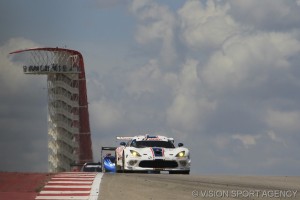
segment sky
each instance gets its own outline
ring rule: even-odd
[[[45,76],[24,75],[22,71],[22,61],[15,58],[8,53],[16,50],[37,47],[65,47],[79,51],[84,55],[94,160],[100,160],[100,146],[118,146],[115,136],[132,136],[146,133],[164,135],[175,138],[176,143],[181,142],[191,151],[192,164],[191,174],[270,175],[299,176],[300,158],[300,0],[253,0],[249,1],[229,0],[193,0],[179,1],[157,0],[57,0],[47,1],[29,0],[25,1],[11,0],[2,0],[0,10],[0,171],[44,172],[48,171],[47,154],[47,85]]]

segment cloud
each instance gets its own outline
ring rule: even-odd
[[[192,59],[188,59],[186,63],[184,64],[181,72],[178,76],[178,82],[174,90],[173,102],[168,109],[167,114],[167,119],[170,127],[184,131],[188,131],[197,130],[201,129],[201,122],[203,122],[209,117],[209,113],[213,112],[217,104],[213,101],[210,101],[206,96],[201,93],[202,84],[197,72],[198,65],[198,61]]]
[[[236,139],[242,142],[242,144],[246,147],[244,148],[249,148],[249,146],[253,146],[256,145],[257,141],[257,139],[258,139],[262,136],[258,135],[247,135],[235,134],[231,136],[233,137],[231,138]]]
[[[150,45],[155,43],[156,49],[160,49],[160,57],[165,65],[169,65],[173,63],[177,55],[174,43],[175,36],[174,35],[174,30],[176,26],[176,20],[174,15],[167,6],[161,5],[153,1],[137,0],[133,0],[131,4],[130,9],[135,16],[136,16],[140,23],[138,24],[136,36],[135,37],[137,42],[144,45]]]
[[[178,12],[180,24],[180,29],[182,33],[182,38],[184,42],[188,47],[193,49],[198,50],[209,48],[215,49],[216,48],[220,48],[225,41],[229,38],[233,36],[238,32],[240,28],[232,18],[231,16],[227,14],[227,13],[230,8],[228,4],[222,5],[218,4],[213,1],[209,0],[205,4],[200,1],[187,1],[185,4]]]
[[[211,54],[211,56],[201,73],[203,80],[210,87],[221,90],[225,88],[231,89],[243,87],[243,85],[250,86],[256,86],[264,84],[275,77],[269,77],[276,73],[281,74],[289,71],[291,63],[290,63],[289,58],[296,56],[299,52],[299,42],[293,35],[293,33],[275,33],[257,32],[253,34],[242,35],[238,37],[235,37],[227,41],[222,47],[222,49],[218,50]]]
[[[8,54],[11,52],[17,50],[39,46],[39,45],[32,41],[22,38],[12,38],[0,47],[0,91],[1,89],[0,97],[1,101],[0,112],[0,124],[1,130],[0,143],[0,148],[1,170],[14,171],[47,171],[47,94],[45,89],[46,87],[46,79],[42,77],[32,76],[23,74],[22,63],[16,60],[18,56],[12,56]]]
[[[277,31],[292,30],[300,27],[299,16],[300,18],[299,7],[299,1],[295,0],[284,1],[280,0],[268,0],[262,1],[258,0],[248,1],[242,1],[228,0],[229,4],[231,8],[229,13],[233,16],[235,20],[242,24],[245,24],[259,29],[266,30]]]
[[[296,103],[300,97],[296,92],[299,88],[297,64],[299,52],[299,31],[294,17],[298,15],[292,7],[293,3],[282,1],[276,1],[274,5],[266,6],[265,3],[251,2],[249,6],[262,6],[252,12],[243,2],[207,0],[209,1],[188,1],[179,9],[173,12],[164,5],[151,1],[132,1],[131,10],[138,19],[136,40],[145,49],[154,47],[159,50],[148,55],[149,61],[139,69],[129,72],[126,92],[140,100],[148,94],[156,99],[159,95],[160,102],[138,101],[139,106],[151,108],[160,114],[161,123],[155,123],[158,129],[163,130],[178,139],[183,140],[202,161],[194,160],[193,164],[198,171],[213,173],[217,171],[228,173],[267,173],[270,168],[274,169],[277,173],[288,173],[284,168],[284,161],[272,152],[276,145],[283,145],[280,149],[282,155],[289,154],[287,147],[294,143],[295,136],[282,137],[281,132],[293,133],[300,128],[295,124],[299,108]],[[155,56],[161,58],[164,50],[163,45],[156,44],[157,40],[162,43],[168,40],[164,36],[166,30],[170,31],[170,49],[176,53],[176,62],[167,70],[163,69],[164,63],[162,59],[153,59]],[[289,21],[287,26],[279,22],[274,24],[270,14],[279,11],[281,18]],[[265,9],[266,15],[259,15],[261,7]],[[258,154],[258,163],[250,162]],[[244,7],[243,13],[239,13],[237,6]],[[294,12],[285,16],[284,13],[289,9]],[[296,155],[290,162],[296,164]],[[145,110],[148,116],[154,114]],[[293,175],[297,172],[291,168]],[[152,119],[145,116],[144,120]],[[262,20],[261,24],[255,20]],[[249,12],[251,16],[246,19]],[[198,169],[198,165],[204,168]],[[264,27],[267,22],[269,26]],[[164,10],[164,14],[159,10]]]
[[[297,133],[300,128],[299,119],[300,121],[300,112],[299,110],[289,111],[282,111],[270,109],[267,113],[266,121],[271,130],[276,130],[282,134],[282,135],[290,133]],[[271,134],[272,138],[274,139],[276,138],[274,134]]]
[[[270,138],[271,140],[280,144],[283,144],[286,148],[287,146],[287,145],[283,137],[278,136],[278,134],[277,134],[272,130],[270,131],[268,131],[267,134]],[[283,133],[282,136],[284,136]]]
[[[96,129],[105,131],[114,129],[117,127],[119,128],[122,121],[122,109],[116,106],[116,104],[112,102],[110,102],[104,99],[99,100],[101,101],[96,101],[91,104],[90,104],[89,108],[91,116],[91,118],[94,122],[92,123],[96,125]]]
[[[151,94],[159,92],[159,91],[161,87],[161,82],[162,82],[164,78],[162,73],[158,65],[158,64],[157,60],[150,60],[149,63],[137,70],[131,73],[130,74],[128,78],[128,85],[126,89],[130,94],[134,94],[139,95],[143,93],[151,93]]]
[[[11,93],[15,94],[20,91],[20,86],[28,84],[29,80],[22,74],[24,73],[20,73],[20,68],[17,64],[12,62],[12,56],[9,56],[9,53],[17,50],[24,49],[29,47],[36,46],[36,44],[28,40],[21,38],[12,38],[6,43],[2,46],[0,47],[1,51],[0,50],[1,62],[1,68],[0,79],[2,87],[7,88],[6,90],[3,90],[3,92]]]

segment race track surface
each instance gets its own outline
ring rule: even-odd
[[[239,199],[246,200],[278,200],[282,199],[289,200],[300,200],[300,177],[280,177],[258,176],[204,176],[182,175],[154,174],[105,174],[102,179],[99,200],[115,200],[119,199],[126,200],[134,200],[132,199],[147,200],[153,199],[158,200],[190,200],[195,199],[218,200],[235,200]]]
[[[180,175],[158,174],[113,174],[107,173],[102,176],[102,173],[98,174],[66,173],[53,174],[43,173],[0,173],[0,200],[23,200],[46,199],[65,199],[122,200],[188,200],[202,199],[211,200],[300,200],[300,177],[272,176],[212,176]],[[94,177],[99,177],[99,182],[95,181]]]

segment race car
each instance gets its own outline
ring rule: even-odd
[[[85,163],[82,167],[81,171],[86,172],[102,172],[101,162],[100,164],[100,162],[96,163],[91,163],[87,162],[89,163]]]
[[[123,137],[117,137],[117,139],[122,140],[128,140],[127,144],[124,142],[120,142],[121,147],[116,148],[116,172],[156,172],[167,171],[171,174],[189,174],[190,172],[191,159],[190,158],[190,153],[188,149],[184,147],[182,143],[179,143],[177,149],[174,145],[174,139],[163,136],[157,136],[143,135],[145,136]]]
[[[103,165],[105,172],[114,172],[116,171],[115,166],[115,157],[110,154],[107,154],[103,159]]]
[[[117,147],[102,147],[101,150],[102,166],[103,172],[116,172],[115,163],[115,155],[114,157],[111,153],[112,152],[115,152],[116,148]],[[107,155],[103,156],[105,151]],[[106,152],[110,152],[110,153],[108,153]]]

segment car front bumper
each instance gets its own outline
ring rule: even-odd
[[[187,158],[173,159],[153,159],[155,160],[147,159],[140,159],[133,158],[126,160],[126,162],[124,168],[125,170],[136,171],[188,171],[190,170],[191,160]]]

